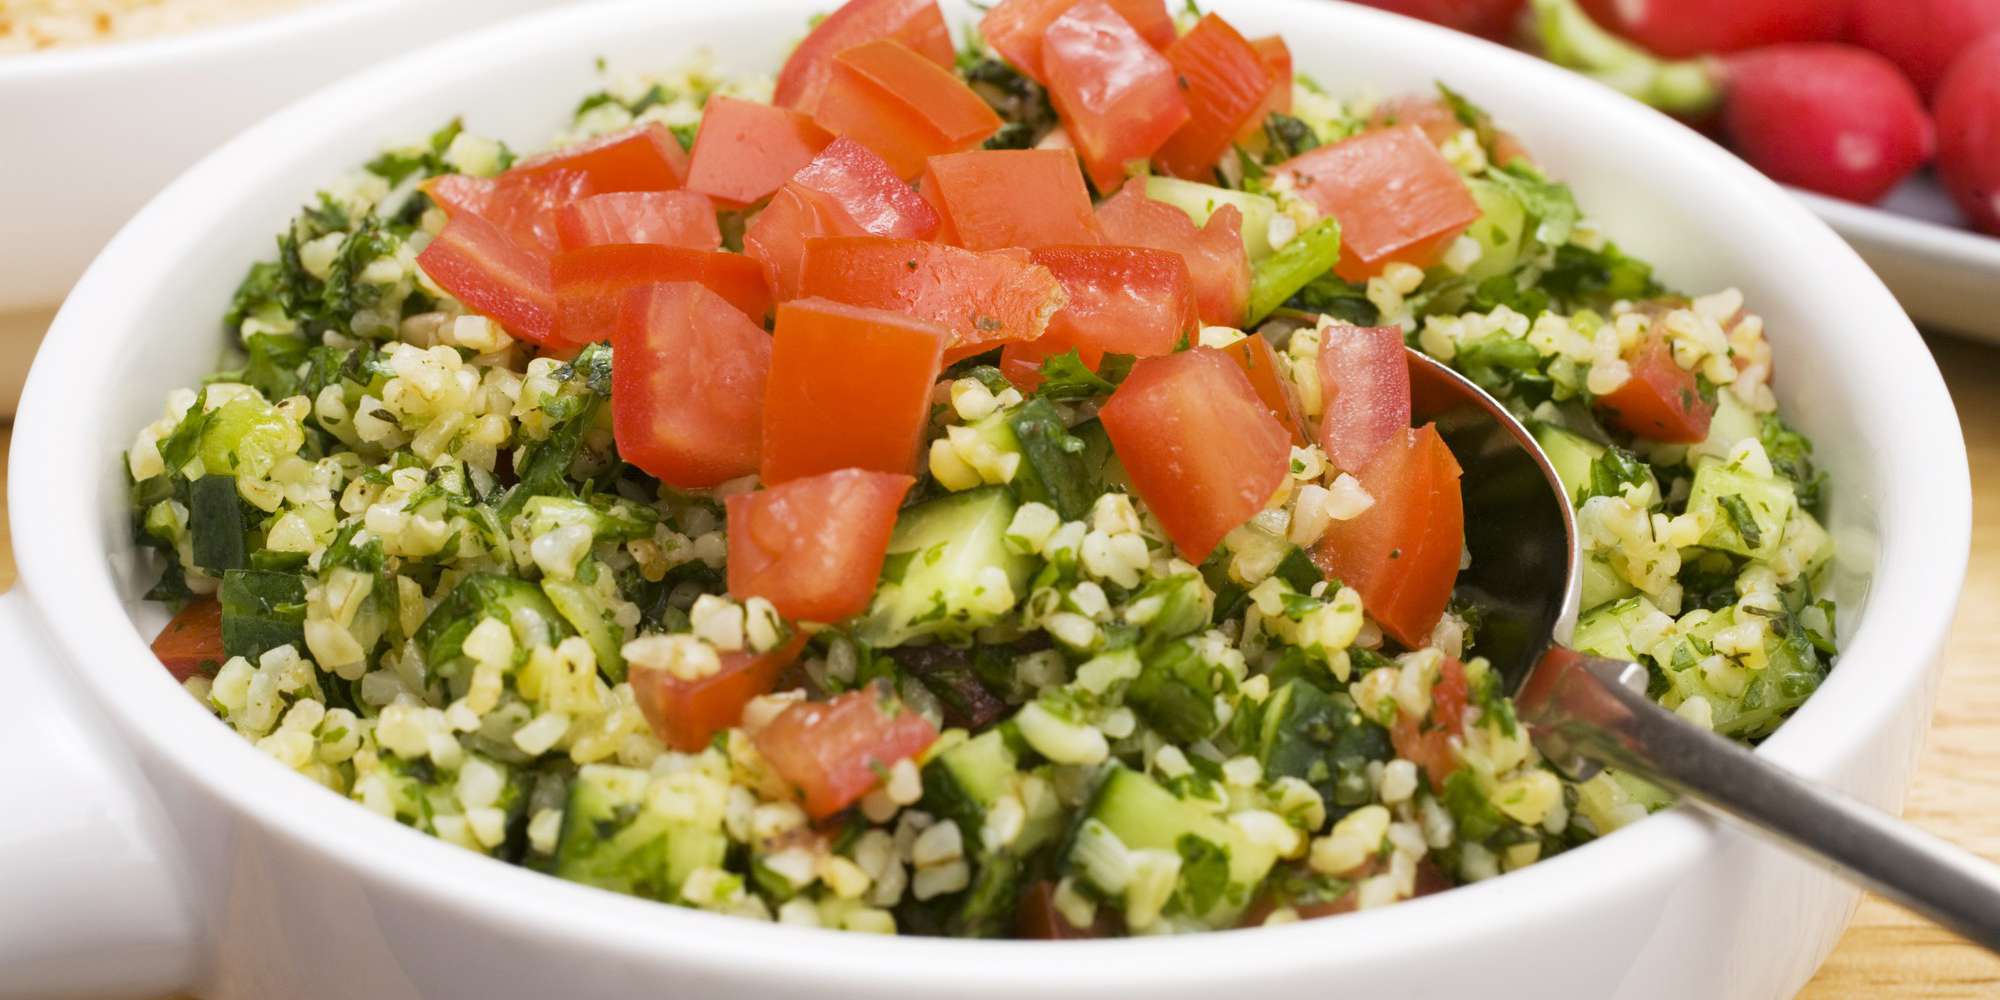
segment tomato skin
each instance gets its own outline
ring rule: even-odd
[[[650,244],[610,244],[567,251],[554,257],[549,270],[556,306],[551,342],[578,346],[608,337],[631,289],[659,282],[693,281],[707,287],[758,324],[769,311],[771,299],[761,270],[751,259],[738,254],[696,251]]]
[[[1290,436],[1257,396],[1248,378],[1222,353],[1206,348],[1141,359],[1099,412],[1100,419],[1139,496],[1159,520],[1184,558],[1199,565],[1228,532],[1263,509],[1289,473]]]
[[[197,673],[211,673],[227,659],[221,631],[221,607],[216,599],[211,597],[190,601],[172,618],[152,642],[151,650],[176,681],[183,682]]]
[[[1271,35],[1251,39],[1250,43],[1258,52],[1272,78],[1272,85],[1262,110],[1255,118],[1255,123],[1260,124],[1272,113],[1288,114],[1292,111],[1294,76],[1294,63],[1289,47],[1281,36]]]
[[[1366,612],[1394,639],[1413,648],[1424,646],[1449,602],[1463,548],[1463,505],[1458,483],[1462,471],[1434,426],[1401,429],[1356,476],[1375,503],[1353,519],[1332,522],[1310,555],[1329,578],[1338,578],[1361,594]]]
[[[1191,118],[1162,145],[1154,158],[1170,175],[1204,181],[1211,180],[1217,163],[1241,135],[1262,125],[1262,112],[1273,89],[1273,76],[1259,51],[1220,15],[1208,14],[1165,50],[1164,56],[1179,76]]]
[[[781,672],[796,660],[808,640],[804,632],[795,632],[787,642],[761,655],[749,650],[721,653],[721,669],[715,674],[697,681],[685,681],[658,668],[633,665],[629,677],[635,699],[657,738],[673,750],[693,754],[708,747],[715,735],[740,723],[745,706],[754,698],[772,691]]]
[[[907,475],[915,468],[948,331],[932,323],[888,311],[849,306],[822,299],[798,299],[779,306],[764,416],[762,478],[767,486],[846,467]]]
[[[1443,146],[1467,127],[1448,104],[1440,98],[1426,94],[1409,94],[1391,98],[1379,105],[1369,120],[1369,128],[1391,128],[1401,125],[1413,125],[1421,129],[1434,145]],[[1491,161],[1503,165],[1520,160],[1533,162],[1521,141],[1512,133],[1492,127],[1489,121],[1486,126],[1491,130],[1491,141],[1487,151]]]
[[[792,178],[793,183],[828,196],[860,228],[871,235],[923,240],[932,239],[939,227],[939,217],[928,201],[911,189],[883,158],[865,146],[848,138],[837,138]]]
[[[556,213],[556,228],[560,250],[619,243],[655,244],[701,251],[716,251],[722,244],[714,205],[706,196],[692,191],[668,191],[660,192],[622,192],[588,197],[567,205]]]
[[[1335,324],[1324,331],[1317,364],[1323,402],[1319,442],[1335,468],[1354,474],[1365,468],[1389,441],[1411,425],[1412,399],[1405,344],[1399,327],[1363,328]]]
[[[454,216],[417,257],[417,264],[434,283],[454,296],[470,310],[497,321],[512,335],[539,345],[551,344],[556,307],[547,258],[526,248],[481,216],[467,212]]]
[[[853,469],[841,470],[799,478],[760,491],[726,497],[729,594],[740,600],[761,595],[785,618],[836,624],[866,610],[873,595],[900,504],[915,481],[912,476]]]
[[[1040,386],[1040,364],[1046,359],[1075,350],[1085,365],[1095,371],[1107,352],[1147,357],[1170,353],[1198,324],[1193,286],[1184,261],[1176,254],[1147,248],[1082,245],[1037,248],[1032,258],[1058,280],[1068,300],[1049,322],[1046,334],[1032,342],[1011,342],[1002,350],[1002,372],[1025,392]]]
[[[1296,192],[1342,224],[1342,250],[1336,273],[1350,281],[1366,281],[1394,260],[1424,267],[1434,264],[1453,240],[1481,215],[1463,180],[1419,127],[1408,125],[1367,132],[1302,154],[1274,169],[1292,176]]]
[[[900,177],[914,179],[924,171],[926,158],[974,149],[1000,129],[1002,122],[991,106],[958,77],[897,42],[882,39],[841,52],[835,57],[832,74],[815,110],[813,119],[830,133],[854,139],[878,153]]]
[[[1011,65],[1038,83],[1045,83],[1041,57],[1043,35],[1050,24],[1077,4],[1078,0],[1005,0],[988,11],[979,24],[980,36]],[[1174,42],[1177,30],[1163,0],[1110,0],[1111,6],[1155,49],[1165,49]]]
[[[759,469],[762,406],[771,358],[771,338],[725,299],[697,283],[680,281],[639,286],[624,293],[611,338],[614,352],[612,409],[614,437],[620,457],[671,486],[682,489],[704,489]]]
[[[833,197],[795,182],[788,182],[749,224],[744,235],[745,254],[758,262],[773,295],[779,302],[798,298],[798,288],[806,241],[815,237],[850,236],[865,235],[865,230],[844,211]]]
[[[892,310],[934,323],[951,332],[943,360],[947,365],[1005,342],[1033,340],[1043,335],[1066,296],[1056,277],[1020,249],[980,252],[918,241],[869,236],[808,239],[800,281],[800,294],[863,307]]]
[[[821,702],[803,702],[788,708],[755,736],[755,746],[776,773],[799,790],[807,814],[815,820],[825,819],[847,808],[874,788],[892,765],[923,753],[939,736],[935,725],[873,685]]]
[[[878,39],[894,38],[941,67],[951,67],[956,59],[948,27],[935,0],[849,0],[824,18],[795,49],[777,76],[772,103],[811,114],[832,73],[831,62],[841,51]]]
[[[787,108],[717,95],[708,98],[694,144],[686,186],[729,207],[742,207],[766,199],[809,162],[834,138],[807,116]]]
[[[551,170],[533,174],[503,174],[496,178],[480,178],[463,175],[444,175],[426,182],[422,187],[450,219],[462,214],[474,214],[486,219],[528,249],[551,253],[559,248],[558,212],[566,206],[593,194],[596,189],[589,176],[577,170]]]
[[[684,187],[689,169],[689,155],[663,124],[649,123],[607,134],[515,165],[503,177],[532,177],[548,172],[566,170],[580,172],[589,178],[595,193],[668,190]]]
[[[1268,340],[1252,331],[1242,339],[1221,349],[1245,374],[1262,403],[1286,429],[1295,445],[1305,446],[1311,443],[1307,431],[1309,427],[1292,384],[1280,369],[1278,356]]]
[[[1098,220],[1108,242],[1166,250],[1181,255],[1191,271],[1202,323],[1234,327],[1244,323],[1252,271],[1241,234],[1242,214],[1234,205],[1217,207],[1204,226],[1197,228],[1182,210],[1147,197],[1141,184],[1127,184],[1119,193],[1098,206]]]
[[[1065,123],[1069,135],[1099,191],[1112,191],[1122,180],[1131,161],[1149,159],[1190,117],[1189,106],[1180,88],[1174,66],[1150,46],[1118,12],[1102,0],[1084,0],[1051,23],[1043,36],[1041,56],[1049,97]]]
[[[1464,715],[1468,707],[1469,687],[1462,663],[1446,656],[1431,692],[1432,706],[1428,721],[1400,712],[1390,732],[1391,740],[1398,756],[1410,760],[1423,768],[1433,791],[1442,792],[1446,781],[1459,765],[1458,755],[1451,740],[1464,734]]]
[[[1100,228],[1075,155],[1063,149],[1041,150],[982,150],[932,158],[926,166],[924,193],[938,209],[951,241],[968,249],[981,250],[1101,242]]]
[[[1675,363],[1671,348],[1662,335],[1652,334],[1629,350],[1625,359],[1632,375],[1620,388],[1597,399],[1597,405],[1618,427],[1641,437],[1672,443],[1698,443],[1705,440],[1716,404],[1701,397],[1695,375]]]

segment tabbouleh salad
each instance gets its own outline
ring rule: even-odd
[[[956,48],[933,0],[854,0],[814,25],[774,81],[724,80],[697,65],[656,79],[608,78],[546,155],[526,157],[455,122],[330,184],[279,234],[277,256],[252,266],[225,318],[235,358],[198,387],[175,392],[127,453],[137,536],[167,567],[150,596],[178,610],[154,648],[191,694],[269,755],[366,808],[471,850],[595,887],[743,917],[862,931],[1055,938],[1194,931],[1330,916],[1489,878],[1606,834],[1667,804],[1662,791],[1615,772],[1573,784],[1541,761],[1480,649],[1480,609],[1452,599],[1464,556],[1459,466],[1432,426],[1412,427],[1405,344],[1451,363],[1533,425],[1577,503],[1588,568],[1578,646],[1647,665],[1655,697],[1687,719],[1743,741],[1766,735],[1821,682],[1833,658],[1833,607],[1814,590],[1831,553],[1810,446],[1777,415],[1764,325],[1734,290],[1688,298],[1611,244],[1521,143],[1452,89],[1388,100],[1339,98],[1293,72],[1285,44],[1155,0],[1004,0]]]

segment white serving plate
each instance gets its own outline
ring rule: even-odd
[[[1870,207],[1801,191],[1795,192],[1867,261],[1917,322],[1928,327],[2000,344],[2000,239],[1967,228],[1935,176],[1926,171],[1900,185],[1878,206]]]

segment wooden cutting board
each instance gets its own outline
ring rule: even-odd
[[[2000,631],[1990,626],[1992,609],[2000,607],[2000,347],[1935,337],[1931,344],[1961,413],[1972,469],[1975,517],[1971,570],[1951,640],[1935,720],[1906,809],[1907,819],[1992,858],[2000,858]],[[1871,896],[1865,900],[1844,938],[1799,1000],[1982,998],[2000,996],[2000,960],[1931,926],[1884,900]],[[7,429],[0,426],[0,591],[12,585],[16,574],[6,528],[4,490]]]

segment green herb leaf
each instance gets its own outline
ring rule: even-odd
[[[1762,531],[1748,505],[1740,495],[1731,494],[1719,498],[1718,502],[1729,518],[1733,527],[1746,546],[1752,549],[1759,547],[1762,541]]]
[[[1044,381],[1037,391],[1038,396],[1055,400],[1085,399],[1110,394],[1129,372],[1134,359],[1130,355],[1107,354],[1094,373],[1081,360],[1079,350],[1072,350],[1045,360],[1040,369]]]

